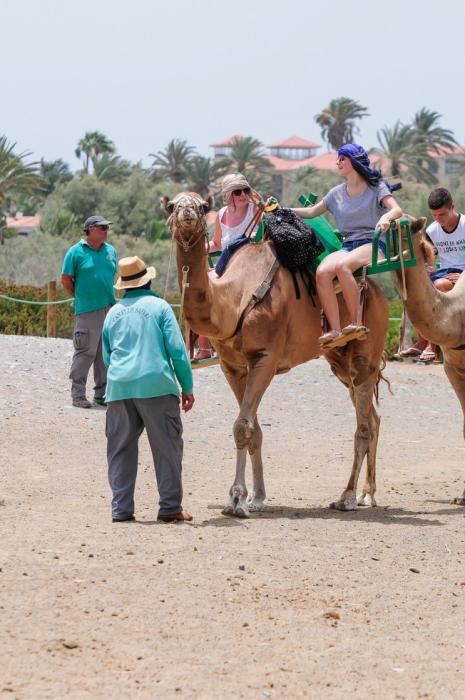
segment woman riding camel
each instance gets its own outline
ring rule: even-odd
[[[223,251],[219,262],[222,271],[234,250],[248,240],[244,234],[250,235],[256,229],[258,224],[257,219],[258,205],[261,200],[260,196],[250,185],[246,178],[240,173],[226,175],[223,179],[221,185],[221,190],[224,206],[219,211],[216,218],[214,236],[208,247],[208,252]],[[208,359],[212,357],[214,352],[207,338],[200,335],[197,341],[198,349],[194,357],[195,360]],[[221,274],[217,263],[217,273]]]
[[[316,284],[318,296],[330,328],[329,332],[323,334],[318,340],[323,346],[342,336],[360,329],[357,321],[359,300],[358,284],[353,275],[355,270],[371,263],[372,253],[371,243],[375,229],[379,227],[384,235],[392,221],[402,216],[402,210],[392,195],[389,187],[383,179],[380,171],[370,167],[369,154],[358,144],[346,144],[338,149],[337,166],[340,173],[347,181],[331,189],[320,202],[310,207],[292,209],[295,213],[306,219],[320,215],[328,211],[334,216],[337,228],[343,235],[343,248],[328,255],[319,265],[316,272]],[[350,315],[350,324],[341,330],[338,302],[332,281],[337,278],[340,284],[345,302]],[[380,251],[385,255],[385,242],[380,238],[379,245]]]

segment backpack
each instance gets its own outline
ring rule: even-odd
[[[312,299],[315,292],[314,282],[309,269],[312,262],[324,249],[321,243],[311,228],[298,216],[290,209],[283,208],[264,214],[265,235],[273,242],[278,260],[280,264],[290,270],[294,283],[296,298],[300,300],[300,293],[296,275],[299,273]]]

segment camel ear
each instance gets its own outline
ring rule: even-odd
[[[411,229],[412,233],[416,233],[424,229],[425,226],[428,220],[424,217],[422,217],[418,219],[413,219],[411,222]]]
[[[167,196],[164,196],[160,198],[160,203],[162,208],[170,215],[171,215],[174,209],[174,205],[172,201],[171,202]]]
[[[202,203],[201,207],[200,207],[203,214],[205,215],[211,210],[213,201],[211,195],[209,195]]]

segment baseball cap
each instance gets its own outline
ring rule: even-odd
[[[92,216],[88,217],[84,223],[84,231],[87,231],[90,227],[97,226],[107,226],[113,223],[102,216],[96,215]]]

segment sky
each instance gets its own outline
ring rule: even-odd
[[[344,96],[359,101],[371,114],[361,121],[357,141],[367,148],[377,145],[376,131],[397,121],[409,122],[417,110],[426,107],[442,115],[441,125],[452,130],[460,143],[465,144],[464,93],[465,40],[465,5],[462,1],[398,0],[379,2],[372,0],[236,0],[232,2],[200,0],[1,0],[2,34],[0,56],[3,65],[0,132],[17,144],[18,150],[32,152],[30,160],[63,158],[74,171],[80,166],[73,150],[86,131],[101,131],[115,143],[119,155],[147,166],[152,162],[148,154],[164,149],[172,138],[184,139],[205,157],[213,155],[209,144],[231,135],[253,136],[266,145],[295,134],[324,145],[314,117],[334,98]]]

